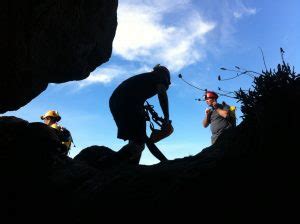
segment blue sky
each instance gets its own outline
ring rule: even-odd
[[[281,46],[285,51],[285,61],[295,66],[295,70],[299,72],[300,64],[300,18],[299,14],[300,0],[254,0],[250,1],[234,0],[175,0],[171,1],[163,0],[120,0],[118,10],[118,25],[116,34],[113,44],[113,53],[110,60],[93,71],[87,79],[80,81],[74,81],[61,84],[50,84],[46,90],[28,104],[17,111],[9,112],[3,114],[20,117],[31,122],[40,121],[40,116],[50,109],[58,110],[62,117],[60,124],[68,128],[72,133],[76,146],[72,148],[70,155],[72,157],[79,153],[82,149],[92,145],[104,145],[118,151],[126,142],[116,138],[117,129],[109,110],[108,102],[111,94],[120,82],[133,75],[151,70],[154,65],[159,63],[168,67],[171,72],[172,85],[168,91],[170,108],[170,115],[175,131],[169,138],[163,140],[157,144],[166,157],[170,159],[181,158],[199,153],[202,149],[210,145],[210,129],[201,127],[206,106],[205,102],[199,102],[194,99],[201,97],[203,93],[192,88],[181,81],[177,76],[180,72],[185,79],[197,86],[211,90],[215,90],[219,87],[225,90],[247,89],[251,87],[252,79],[246,75],[233,80],[219,83],[216,76],[229,77],[236,74],[220,70],[221,67],[232,68],[236,66],[259,72],[263,69],[264,65],[259,47],[263,50],[267,67],[274,68],[281,60],[279,50]],[[158,162],[145,148],[140,164],[153,164]],[[158,113],[162,115],[156,96],[148,100],[153,104]],[[235,101],[221,96],[220,100],[224,100],[230,104],[240,106]],[[238,109],[238,116],[242,115]],[[242,121],[239,117],[238,123]]]

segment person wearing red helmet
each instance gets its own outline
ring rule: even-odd
[[[210,125],[211,131],[212,132],[211,143],[213,144],[215,143],[217,139],[224,130],[232,127],[232,123],[229,120],[229,109],[228,105],[224,105],[217,103],[218,95],[218,94],[212,91],[206,91],[204,97],[207,104],[210,108],[205,109],[205,117],[203,121],[203,127],[206,128]]]

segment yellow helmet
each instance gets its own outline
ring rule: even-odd
[[[56,118],[56,121],[60,121],[61,119],[60,114],[59,116],[58,111],[51,110],[47,111],[44,115],[41,116],[42,121],[43,120],[47,117],[51,117]]]

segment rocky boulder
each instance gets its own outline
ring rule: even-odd
[[[5,65],[8,72],[0,76],[0,114],[7,111],[16,110],[25,105],[47,88],[48,83],[59,83],[87,78],[94,69],[109,60],[112,52],[112,42],[114,38],[117,25],[117,0],[62,1],[56,1],[45,0],[41,1],[12,1],[7,8],[1,6],[1,21],[7,21],[8,34],[2,35],[0,41],[1,52],[6,60]],[[14,52],[7,54],[4,52]]]

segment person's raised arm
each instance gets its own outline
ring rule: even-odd
[[[205,117],[202,123],[204,128],[207,128],[208,127],[210,123],[210,119],[211,113],[212,112],[211,109],[207,108],[205,111]]]
[[[167,91],[166,87],[162,84],[158,84],[157,87],[158,97],[161,108],[164,115],[164,118],[168,123],[169,119],[169,111],[168,100]]]

